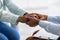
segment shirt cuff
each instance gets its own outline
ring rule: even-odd
[[[49,22],[47,21],[40,21],[39,24],[39,26],[43,27],[41,28],[46,28],[49,24]]]
[[[47,19],[47,21],[51,21],[52,22],[54,18],[53,16],[48,16]]]

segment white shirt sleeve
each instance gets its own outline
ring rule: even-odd
[[[60,24],[56,24],[51,22],[45,21],[41,21],[40,20],[39,25],[43,28],[48,32],[55,34],[60,36]]]
[[[19,18],[19,16],[9,13],[8,13],[4,11],[2,12],[0,12],[0,21],[5,22],[10,22],[12,24],[16,24],[17,22],[16,23],[18,16]]]
[[[5,5],[9,10],[11,12],[17,15],[22,16],[24,15],[26,11],[25,11],[22,9],[16,6],[12,1],[13,0],[4,0],[5,4]]]
[[[48,16],[47,21],[60,24],[60,16]]]

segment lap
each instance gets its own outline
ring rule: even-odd
[[[18,31],[13,28],[14,27],[9,27],[8,25],[1,22],[0,23],[0,32],[7,36],[10,40],[11,40],[13,39],[11,38],[16,38],[12,40],[15,40],[19,39],[19,33],[17,32]]]
[[[8,40],[8,39],[4,34],[0,33],[0,40]]]

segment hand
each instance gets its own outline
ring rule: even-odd
[[[40,20],[36,18],[32,17],[25,17],[29,20],[25,23],[28,25],[32,27],[34,27],[38,25]]]
[[[29,22],[26,23],[30,26],[34,26],[33,27],[37,25],[38,23],[38,21],[43,20],[47,20],[47,15],[39,14],[35,13],[32,13],[24,15],[26,17],[30,17],[31,18]]]
[[[19,18],[18,16],[17,22],[21,22],[24,23],[28,22],[28,18],[24,17],[25,16],[20,16]]]
[[[41,14],[37,14],[35,13],[39,18],[41,20],[47,20],[47,17],[49,16]]]
[[[20,16],[17,20],[17,22],[19,22],[25,23],[29,20],[24,16],[28,14],[27,12],[22,16]]]
[[[35,27],[37,24],[38,26],[39,20],[35,18],[29,17],[21,16],[23,17],[19,17],[17,20],[17,22],[20,22],[25,23],[30,26],[33,27]]]
[[[36,27],[34,26],[38,25],[39,21],[42,20],[47,20],[47,16],[45,15],[34,13],[31,14],[25,13],[24,16],[18,18],[17,22],[20,22],[25,23],[30,26],[32,27]]]
[[[38,25],[40,19],[39,18],[36,14],[30,14],[26,13],[23,15],[24,17],[25,18],[21,17],[20,18],[20,22],[25,23],[30,26],[32,27],[36,27],[34,26]]]
[[[43,40],[45,39],[41,39],[37,37],[33,37],[31,36],[25,39],[28,40]]]
[[[24,15],[24,16],[30,17],[34,17],[40,20],[47,20],[47,15],[40,14],[36,13],[32,13]]]

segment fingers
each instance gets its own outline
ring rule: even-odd
[[[39,23],[40,20],[39,17],[40,19],[39,15],[35,14],[37,13],[31,14],[27,14],[27,12],[24,16],[20,17],[19,17],[18,21],[24,23],[25,23],[30,26],[33,27],[37,26]]]
[[[39,22],[40,21],[35,18],[27,17],[29,20],[30,21],[26,22],[26,24],[32,27],[34,27],[38,25]]]
[[[32,17],[36,18],[40,20],[47,20],[47,15],[35,13],[33,13],[27,14],[27,12],[25,16],[28,17]]]
[[[25,23],[29,20],[25,17],[23,15],[22,17],[20,16],[17,21],[20,22]]]
[[[35,18],[42,20],[46,20],[47,19],[47,15],[35,13],[30,14],[33,16],[35,16]]]
[[[37,23],[33,22],[34,21],[30,21],[26,23],[28,25],[32,27],[38,26],[37,25]]]
[[[18,18],[18,22],[26,23],[28,25],[33,27],[37,25],[38,25],[39,21],[38,19],[37,21],[37,19],[33,17],[34,18],[30,17],[27,17],[23,16]]]
[[[36,15],[38,16],[40,20],[47,20],[47,15],[39,14]]]
[[[24,16],[26,17],[30,17],[39,19],[39,18],[34,12],[33,14],[28,14]]]

